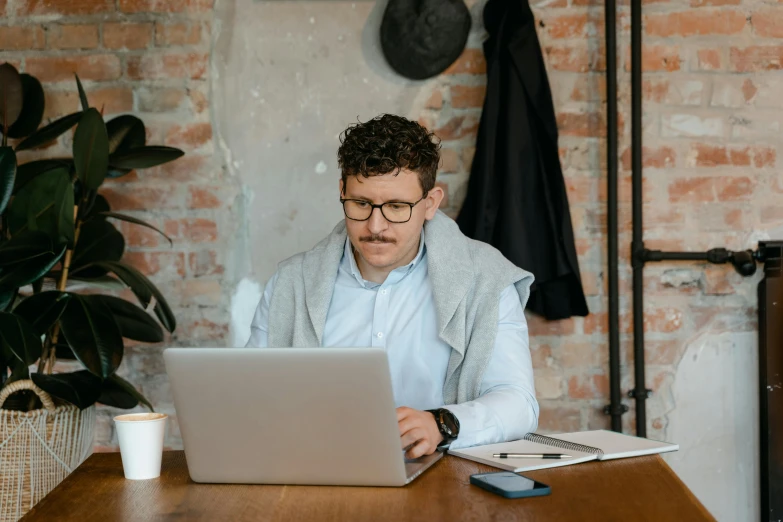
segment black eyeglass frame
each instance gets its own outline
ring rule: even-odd
[[[380,211],[382,216],[390,223],[397,224],[401,224],[409,222],[412,217],[412,210],[416,205],[428,197],[426,192],[420,199],[415,202],[395,201],[389,201],[379,204],[375,204],[369,201],[361,199],[340,198],[340,201],[343,207],[345,217],[351,220],[360,222],[369,220],[372,216],[373,212],[377,207]],[[393,221],[388,218],[383,211],[383,206],[387,204],[402,204],[410,206],[410,213],[408,219],[404,221]],[[357,219],[349,217],[345,208],[345,203],[350,201],[365,203],[370,205],[371,211],[366,219]]]

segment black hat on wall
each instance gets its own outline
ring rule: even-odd
[[[389,0],[381,25],[381,44],[382,50],[390,66],[399,74],[410,79],[421,80],[436,76],[448,68],[461,54],[466,44],[471,25],[470,12],[462,0]]]

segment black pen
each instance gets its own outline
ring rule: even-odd
[[[494,458],[527,458],[550,459],[554,459],[571,458],[571,455],[550,453],[538,454],[510,453],[498,453],[493,455]]]

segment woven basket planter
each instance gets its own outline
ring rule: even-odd
[[[0,407],[8,396],[20,390],[31,390],[39,396],[44,407],[37,410],[26,412],[0,409],[0,522],[15,522],[48,493],[91,454],[95,421],[95,407],[91,406],[83,411],[72,405],[56,406],[49,395],[34,384],[32,380],[16,381],[5,387],[0,394]]]

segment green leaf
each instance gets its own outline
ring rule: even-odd
[[[80,267],[96,261],[118,261],[122,258],[125,247],[125,241],[123,235],[110,223],[104,220],[97,220],[93,219],[84,223],[81,229],[79,241],[74,252],[71,267],[75,274]],[[95,266],[79,273],[83,276],[91,276],[95,277],[106,274],[107,272]]]
[[[80,111],[60,118],[33,133],[15,147],[16,151],[31,149],[50,142],[56,139],[77,124],[84,113]]]
[[[154,412],[154,409],[147,399],[130,383],[115,374],[103,382],[103,386],[101,394],[97,401],[103,404],[120,408],[129,409],[137,406],[141,401],[149,410]]]
[[[0,147],[0,215],[4,212],[13,192],[16,175],[16,155],[11,147]]]
[[[153,343],[162,342],[164,338],[163,332],[160,326],[147,312],[125,300],[117,297],[106,295],[97,295],[94,297],[111,310],[123,337],[143,342]]]
[[[58,291],[46,291],[26,297],[14,308],[13,313],[27,320],[39,336],[43,335],[58,321],[66,307],[70,298],[70,294]]]
[[[36,281],[45,275],[62,257],[65,253],[67,245],[63,244],[51,254],[41,256],[5,267],[0,274],[0,292],[10,289],[21,287]]]
[[[9,354],[13,354],[17,359],[27,365],[33,364],[40,358],[42,349],[41,338],[30,324],[23,318],[12,313],[0,312],[0,344],[5,352],[7,359]]]
[[[110,163],[110,167],[106,177],[113,178],[120,177],[132,171],[132,168],[117,168],[111,167],[112,155],[121,154],[129,150],[145,146],[146,142],[146,130],[143,121],[137,117],[132,115],[121,115],[107,122],[107,130],[109,135]]]
[[[0,67],[0,125],[4,133],[18,118],[21,112],[23,104],[23,87],[21,78],[17,70],[10,63],[3,63]]]
[[[29,368],[27,364],[15,358],[8,363],[11,369],[11,374],[6,382],[6,384],[22,380],[30,379]]]
[[[73,147],[73,155],[78,179],[89,189],[95,190],[99,188],[105,178],[108,167],[109,147],[107,130],[104,122],[98,110],[93,107],[85,110],[75,132]]]
[[[122,359],[123,353],[123,340],[119,329],[110,310],[104,306],[97,296],[71,294],[68,304],[60,317],[60,327],[69,345],[80,362],[92,373],[102,378],[106,378],[115,372]]]
[[[83,87],[81,82],[77,74],[74,74],[76,80],[78,92],[82,107],[83,112],[89,110],[89,105],[86,94]]]
[[[59,242],[72,243],[74,235],[74,199],[73,186],[67,175],[61,170],[55,169],[39,175],[22,188],[15,196],[8,208],[7,217],[9,229],[12,235],[24,230],[39,230],[44,231]]]
[[[42,160],[38,160],[26,163],[18,166],[16,176],[13,192],[15,194],[28,183],[40,175],[55,170],[60,170],[70,179],[71,170],[73,166],[72,160],[52,159],[46,159]]]
[[[39,373],[31,373],[31,378],[37,386],[51,395],[73,404],[82,410],[94,404],[100,395],[102,387],[102,380],[85,370],[75,372],[47,375]]]
[[[134,217],[114,212],[105,211],[103,212],[99,212],[99,215],[116,219],[128,222],[149,228],[157,232],[169,241],[170,245],[174,245],[172,239],[159,229],[141,220]]]
[[[97,266],[113,273],[129,287],[137,297],[144,308],[148,307],[154,296],[155,302],[154,311],[164,328],[169,332],[173,332],[176,327],[176,320],[168,304],[163,296],[154,284],[135,268],[119,262],[104,261],[91,263],[85,267]]]
[[[95,218],[104,219],[101,213],[110,211],[110,207],[106,199],[101,194],[97,194],[86,214],[85,220],[87,220]]]
[[[0,268],[15,264],[39,257],[54,254],[54,248],[51,240],[48,234],[40,231],[24,231],[15,235],[9,240],[0,244]]]
[[[0,291],[0,310],[7,311],[7,308],[11,305],[17,294],[17,289],[12,289],[8,290]],[[2,373],[2,366],[0,363],[0,373]]]
[[[76,356],[66,342],[62,343],[58,342],[55,347],[56,355],[56,360],[77,360]]]
[[[140,169],[152,167],[172,161],[184,155],[182,150],[170,147],[160,146],[145,146],[132,149],[112,155],[110,159],[110,163],[111,167],[123,169]]]
[[[28,74],[21,74],[20,77],[22,82],[23,94],[23,103],[21,112],[15,123],[8,128],[8,137],[16,139],[23,138],[35,132],[42,120],[45,106],[45,97],[43,89],[40,82],[34,77]]]

